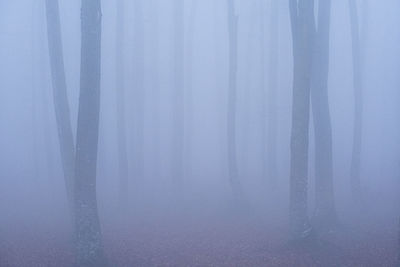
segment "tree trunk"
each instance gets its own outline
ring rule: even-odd
[[[133,168],[132,173],[136,182],[143,179],[144,171],[144,152],[143,148],[144,140],[144,105],[145,101],[144,78],[144,25],[143,4],[143,0],[134,0],[133,24],[134,48],[134,60],[133,64],[134,68],[133,73],[134,94],[133,105],[133,116],[134,120],[133,127]]]
[[[118,155],[119,187],[120,207],[126,207],[128,200],[129,191],[128,172],[128,164],[126,144],[125,106],[125,84],[124,51],[125,46],[124,43],[124,0],[117,0],[116,35],[116,98],[117,120],[118,142]]]
[[[151,76],[150,85],[149,85],[152,97],[152,128],[153,126],[152,145],[153,151],[152,162],[154,162],[154,168],[152,168],[151,177],[156,178],[160,177],[160,165],[161,161],[160,150],[160,138],[161,134],[160,123],[160,99],[159,66],[159,25],[158,0],[150,0],[150,7],[152,11],[151,15],[150,26],[150,32],[151,32],[149,40],[149,50],[152,51],[150,59],[150,65],[152,69]]]
[[[331,0],[327,0],[319,2],[318,21],[318,27],[316,33],[314,45],[313,71],[312,78],[311,91],[312,111],[314,123],[315,139],[315,206],[314,220],[317,226],[324,228],[329,227],[336,223],[336,215],[334,199],[332,151],[332,134],[328,95],[329,58],[330,26],[330,18]]]
[[[187,27],[187,46],[186,61],[185,92],[186,100],[185,121],[186,123],[184,151],[186,161],[185,168],[185,177],[190,177],[192,174],[192,150],[193,124],[193,66],[194,38],[195,25],[197,5],[198,5],[198,0],[193,0],[190,9],[189,20]]]
[[[353,76],[354,98],[354,117],[353,140],[352,156],[350,174],[352,195],[357,202],[360,201],[361,193],[360,168],[361,160],[362,139],[363,115],[363,86],[364,48],[361,44],[360,39],[360,31],[359,14],[356,1],[354,0],[349,0],[350,24],[351,30],[353,65]],[[366,30],[366,25],[364,25],[364,30]]]
[[[183,183],[183,164],[184,142],[184,0],[174,0],[174,57],[175,61],[174,66],[174,81],[173,102],[173,126],[172,147],[173,151],[172,160],[172,172],[173,186],[176,193],[181,194]]]
[[[228,174],[229,180],[233,193],[235,199],[239,199],[243,197],[243,192],[239,178],[238,172],[237,159],[236,134],[236,113],[237,91],[237,53],[238,39],[238,17],[235,11],[234,0],[227,0],[227,8],[228,12],[227,16],[228,22],[229,52],[228,95],[227,122],[227,135],[228,157]]]
[[[267,118],[266,147],[266,158],[263,165],[266,167],[265,175],[272,189],[277,185],[277,177],[278,173],[277,168],[277,129],[278,125],[277,114],[277,91],[278,87],[279,43],[279,0],[272,0],[270,8],[270,39],[269,43],[270,47],[269,49],[268,80],[266,118]]]
[[[37,71],[39,62],[36,55],[40,53],[37,48],[38,39],[37,36],[38,34],[36,25],[37,19],[38,6],[38,2],[34,2],[32,7],[31,30],[31,88],[32,92],[31,97],[31,125],[32,133],[31,131],[32,141],[32,150],[33,172],[33,179],[38,183],[40,175],[39,153],[40,149],[39,150],[38,129],[38,110],[37,105],[38,101],[37,92],[37,88],[44,84],[39,84],[37,77],[38,75]]]
[[[75,192],[74,199],[76,235],[77,261],[77,266],[92,266],[90,267],[107,266],[103,250],[100,225],[97,205],[96,192],[96,174],[98,145],[99,123],[100,99],[101,45],[101,5],[100,0],[82,0],[81,15],[81,67],[80,88],[79,109],[78,114],[77,139],[75,169]]]
[[[52,82],[54,103],[58,134],[61,159],[66,187],[68,202],[72,212],[73,203],[74,159],[75,155],[73,135],[71,123],[69,106],[65,74],[64,65],[62,40],[59,10],[58,0],[46,0],[46,10],[47,26],[48,42],[50,62]]]
[[[292,126],[291,139],[290,187],[290,232],[292,241],[301,241],[311,237],[312,229],[309,223],[307,199],[308,189],[308,156],[309,134],[310,92],[312,64],[312,57],[313,37],[315,29],[314,20],[314,0],[290,0],[290,15],[292,28],[294,69],[293,80]]]
[[[32,47],[34,48],[37,44],[36,59],[33,63],[33,67],[37,70],[36,77],[33,84],[33,88],[41,88],[40,93],[41,93],[40,97],[41,101],[35,101],[40,102],[41,110],[40,110],[43,123],[42,127],[38,127],[43,131],[40,135],[44,144],[43,146],[45,154],[45,174],[46,178],[45,183],[49,182],[52,179],[57,176],[55,169],[55,155],[53,149],[54,142],[52,130],[52,112],[55,111],[51,109],[53,105],[51,104],[52,91],[51,93],[52,88],[48,87],[46,81],[47,81],[46,77],[47,71],[44,63],[47,57],[46,52],[47,54],[45,42],[42,41],[46,39],[46,21],[42,19],[46,16],[45,15],[44,2],[39,1],[40,10],[39,17],[39,22],[36,18],[32,25],[39,23],[39,32],[34,32],[36,39],[41,41]],[[70,211],[72,216],[72,204]],[[66,203],[71,205],[72,203]]]

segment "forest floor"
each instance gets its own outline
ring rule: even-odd
[[[253,266],[352,266],[395,266],[397,254],[397,229],[394,225],[366,223],[359,227],[344,227],[320,237],[320,241],[312,245],[299,248],[290,248],[286,245],[287,239],[287,228],[284,223],[276,223],[277,227],[269,226],[262,219],[248,218],[241,216],[230,216],[218,219],[212,218],[199,218],[189,217],[182,219],[160,218],[160,220],[144,220],[128,223],[104,227],[104,242],[105,250],[111,266]],[[31,227],[26,227],[26,231],[17,228],[1,233],[0,250],[0,266],[34,267],[39,266],[71,266],[73,262],[73,252],[71,239],[68,231],[60,232],[50,228],[30,231]]]

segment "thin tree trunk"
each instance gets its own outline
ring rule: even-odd
[[[236,119],[237,85],[237,58],[238,48],[237,50],[238,42],[238,17],[235,11],[234,0],[227,0],[227,8],[228,12],[227,16],[228,20],[229,54],[228,100],[227,119],[227,135],[228,157],[228,174],[229,180],[235,199],[239,199],[243,197],[243,192],[239,178],[238,172],[237,159],[236,134]]]
[[[314,0],[290,0],[290,14],[292,29],[294,66],[293,83],[292,125],[291,142],[290,185],[290,207],[289,211],[290,219],[290,232],[292,241],[301,241],[311,237],[312,229],[309,222],[308,213],[307,196],[308,192],[308,156],[309,134],[310,93],[312,64],[312,55],[313,37],[315,29],[314,20]]]
[[[117,119],[118,141],[118,154],[119,188],[120,206],[122,207],[127,205],[129,192],[127,150],[125,116],[125,88],[124,47],[124,0],[117,0],[116,43],[116,97]]]
[[[184,0],[174,0],[174,57],[175,61],[174,66],[174,81],[173,102],[173,126],[172,147],[173,151],[172,162],[172,175],[174,190],[178,190],[177,194],[180,194],[183,186],[183,164],[184,142]]]
[[[363,50],[365,46],[361,45],[359,15],[356,0],[349,0],[350,24],[351,30],[353,65],[353,76],[354,98],[354,117],[353,140],[352,156],[350,174],[352,195],[355,200],[359,202],[361,195],[360,167],[361,161],[362,137],[363,117],[363,78],[364,56]],[[367,25],[363,25],[365,31]]]
[[[192,174],[192,149],[193,123],[193,64],[194,36],[196,16],[196,12],[197,8],[198,0],[192,0],[189,17],[190,21],[188,22],[187,31],[187,42],[186,65],[185,88],[186,102],[185,119],[186,123],[185,140],[186,140],[184,145],[186,162],[185,167],[185,177],[190,177]]]
[[[107,266],[103,250],[100,225],[97,205],[96,188],[96,176],[98,141],[99,128],[100,94],[101,48],[101,5],[100,0],[82,0],[81,15],[81,68],[80,91],[77,133],[76,160],[75,165],[75,183],[74,199],[76,235],[77,265],[94,267]]]
[[[31,110],[32,148],[33,174],[33,179],[37,182],[40,176],[39,151],[40,151],[38,143],[38,111],[37,104],[38,100],[37,95],[37,90],[40,86],[37,80],[37,65],[39,62],[36,56],[39,52],[37,48],[37,27],[36,27],[38,7],[39,2],[34,1],[32,6],[31,37],[31,83],[32,87],[31,88],[32,92],[31,97]]]
[[[56,176],[55,168],[55,154],[53,149],[54,145],[53,141],[54,136],[52,133],[51,124],[52,126],[51,113],[52,113],[51,106],[51,102],[48,90],[43,90],[42,93],[42,114],[44,122],[43,131],[43,137],[45,144],[46,169],[47,173],[47,177],[46,183]],[[41,82],[42,88],[51,89],[46,86],[44,77],[45,71],[44,66],[42,66],[41,73]],[[44,51],[41,55],[45,55]],[[71,213],[72,215],[72,208]]]
[[[47,26],[48,42],[52,81],[54,104],[57,126],[61,158],[69,206],[70,205],[72,211],[74,180],[74,143],[70,115],[65,74],[64,65],[62,39],[60,21],[58,0],[46,0],[46,10]]]
[[[160,95],[159,72],[159,29],[158,0],[151,0],[151,8],[152,12],[151,23],[151,32],[149,44],[152,55],[150,59],[151,61],[151,66],[153,70],[151,73],[150,86],[152,98],[152,112],[153,116],[152,118],[153,132],[154,132],[152,144],[153,144],[153,156],[152,160],[154,163],[155,168],[152,168],[152,177],[157,179],[160,175],[160,157],[161,159],[160,152]]]
[[[267,150],[267,124],[268,120],[267,109],[268,108],[267,101],[267,93],[269,88],[266,87],[266,80],[265,75],[267,67],[266,66],[267,62],[266,55],[267,45],[266,36],[266,28],[267,22],[263,19],[267,10],[266,5],[264,0],[259,0],[260,23],[260,46],[261,70],[260,89],[261,93],[260,94],[262,103],[261,110],[261,153],[262,171],[261,176],[264,182],[269,182],[267,173],[268,171],[267,163],[268,165]]]
[[[270,25],[270,41],[268,74],[267,109],[266,107],[267,115],[267,130],[266,137],[267,141],[266,150],[266,161],[264,165],[266,166],[266,176],[272,188],[276,187],[277,181],[278,170],[277,165],[277,131],[278,127],[277,112],[277,100],[278,78],[279,56],[279,0],[271,0]]]
[[[134,50],[135,48],[133,62],[134,69],[133,73],[134,83],[133,81],[134,87],[133,114],[134,119],[133,130],[133,144],[134,148],[133,153],[133,168],[132,173],[136,182],[143,179],[144,171],[144,152],[143,148],[144,140],[144,105],[145,101],[144,80],[144,63],[145,65],[144,56],[144,25],[143,4],[143,0],[134,0],[134,10],[133,14],[134,18],[133,22]]]
[[[318,26],[315,39],[314,47],[313,70],[311,90],[312,111],[314,123],[315,139],[315,197],[315,208],[314,219],[318,227],[329,227],[336,223],[336,213],[334,199],[332,149],[332,131],[328,95],[329,58],[330,26],[330,18],[331,0],[325,0],[319,2],[318,21]]]
[[[39,61],[37,66],[36,64],[36,68],[38,68],[38,88],[42,88],[41,93],[41,100],[42,98],[41,108],[42,116],[44,124],[42,128],[43,131],[42,138],[44,142],[45,149],[45,153],[46,179],[47,177],[46,183],[53,179],[57,174],[55,171],[55,161],[56,155],[54,149],[54,138],[52,130],[52,112],[54,112],[54,108],[52,111],[52,88],[48,87],[46,81],[46,72],[47,72],[45,63],[46,53],[46,49],[45,42],[39,42],[39,48],[38,52],[39,56]],[[46,37],[46,23],[43,19],[44,13],[40,15],[40,29],[44,30],[40,32],[39,39],[43,41]],[[72,216],[72,201],[70,211]],[[40,3],[44,4],[43,2]]]

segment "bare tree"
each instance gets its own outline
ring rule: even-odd
[[[329,58],[330,26],[331,0],[319,1],[318,10],[318,21],[314,43],[313,66],[313,71],[311,85],[311,97],[315,136],[315,195],[315,208],[314,219],[316,226],[324,228],[330,227],[337,222],[334,198],[333,175],[332,150],[332,131],[328,95]]]
[[[63,54],[62,38],[60,21],[58,0],[46,0],[46,11],[47,25],[48,43],[51,72],[53,92],[54,104],[57,126],[61,158],[68,199],[71,208],[72,210],[73,196],[73,190],[74,186],[73,182],[74,174],[74,160],[75,156],[73,135],[71,123],[67,89],[65,74]]]
[[[103,250],[100,225],[97,205],[96,188],[96,174],[98,145],[99,123],[100,99],[101,45],[101,19],[102,17],[100,0],[83,0],[81,8],[81,66],[80,89],[77,134],[77,145],[76,147],[74,205],[76,234],[77,266],[106,266],[106,262]]]
[[[118,139],[118,155],[119,177],[119,194],[121,207],[127,204],[129,192],[128,188],[129,184],[128,179],[128,163],[126,143],[125,107],[125,79],[124,56],[124,7],[124,0],[116,0],[117,7],[116,22],[116,94],[117,121]]]
[[[290,232],[292,241],[301,241],[312,237],[312,228],[309,222],[308,213],[307,197],[308,191],[308,156],[309,134],[310,100],[310,93],[312,66],[312,61],[313,41],[315,29],[314,12],[314,0],[289,0],[293,45],[293,62],[294,66],[293,75],[293,90],[292,117],[290,179]]]
[[[238,16],[235,12],[235,5],[234,0],[227,0],[227,9],[228,13],[227,16],[228,34],[229,42],[228,40],[229,58],[228,97],[227,120],[227,135],[228,157],[228,174],[229,180],[235,199],[239,199],[243,197],[243,192],[238,173],[237,158],[236,135],[236,122],[237,88],[237,68],[238,38]]]

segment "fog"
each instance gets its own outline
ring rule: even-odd
[[[0,0],[0,266],[362,266],[399,266],[400,128],[398,123],[400,95],[400,58],[399,1],[345,0],[115,0],[111,1],[91,0],[74,1],[60,0]]]

